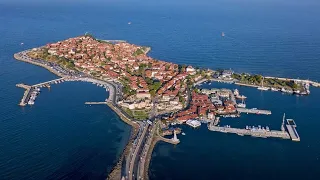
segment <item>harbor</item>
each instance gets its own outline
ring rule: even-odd
[[[18,87],[25,89],[24,95],[23,96],[19,104],[20,106],[33,105],[35,104],[36,97],[40,94],[42,88],[46,87],[47,88],[51,88],[51,85],[56,84],[62,83],[68,81],[66,82],[76,81],[89,82],[93,84],[106,89],[106,91],[113,91],[114,88],[110,87],[112,82],[109,82],[90,78],[86,77],[62,77],[64,78],[60,78],[40,83],[33,85],[19,84],[15,85]],[[85,102],[85,104],[106,104],[106,102]],[[112,99],[110,98],[113,98],[113,96],[109,96],[109,98],[105,100],[107,101]],[[119,98],[118,96],[115,98]]]
[[[287,119],[285,122],[285,116],[284,114],[283,119],[281,126],[281,130],[271,130],[268,126],[264,127],[260,125],[256,126],[258,127],[252,126],[248,126],[248,125],[244,128],[234,128],[229,125],[222,126],[220,127],[216,121],[210,122],[208,125],[208,129],[211,131],[236,134],[240,136],[248,136],[264,138],[272,137],[273,138],[290,139],[293,141],[300,141],[300,138],[296,129],[296,125],[293,119]]]

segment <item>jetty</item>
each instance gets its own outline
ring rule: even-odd
[[[290,139],[288,132],[284,131],[270,130],[270,131],[263,129],[254,129],[256,128],[249,129],[233,128],[229,126],[220,127],[218,126],[211,125],[211,122],[208,126],[209,131],[213,131],[227,133],[232,133],[237,134],[241,136],[246,135],[256,137],[260,137],[265,138],[270,137],[286,139]]]
[[[15,86],[22,88],[26,89],[25,90],[24,94],[19,104],[21,106],[26,106],[29,98],[30,96],[31,88],[32,87],[24,84],[18,84]]]
[[[107,104],[107,102],[85,102],[85,104],[90,105],[94,105]]]
[[[61,78],[60,78],[44,82],[33,85],[31,86],[34,87],[40,87],[56,83],[60,83],[64,81],[65,78],[63,77]]]
[[[270,137],[275,138],[290,139],[293,141],[300,141],[300,138],[296,129],[296,125],[293,119],[287,119],[286,123],[287,123],[285,126],[285,114],[284,114],[282,123],[281,128],[281,130],[270,130],[268,126],[265,128],[260,126],[256,127],[252,126],[246,126],[246,128],[232,128],[231,126],[227,125],[222,127],[218,126],[216,126],[214,122],[212,122],[208,124],[208,130],[213,131],[225,133],[231,133],[236,134],[242,136],[246,135],[248,136],[266,138]]]
[[[267,110],[262,110],[254,108],[250,109],[244,108],[237,108],[237,111],[240,113],[255,114],[271,115],[271,111]]]
[[[290,136],[293,141],[300,141],[300,137],[297,131],[296,130],[296,126],[297,128],[295,121],[292,119],[287,119],[287,121],[286,128]],[[283,120],[281,128],[283,130],[285,130],[284,123],[285,125],[285,113],[283,116]]]

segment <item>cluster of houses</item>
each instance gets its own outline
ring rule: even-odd
[[[223,90],[213,89],[211,90],[204,90],[198,93],[194,91],[192,93],[192,98],[190,103],[190,107],[187,109],[179,112],[175,114],[174,119],[181,123],[188,121],[186,120],[195,119],[203,119],[210,120],[214,119],[216,115],[224,115],[236,113],[236,111],[235,102],[231,101],[230,99],[231,93],[227,90]]]
[[[155,93],[158,99],[157,108],[159,110],[179,110],[183,108],[182,99],[187,100],[186,87],[186,76],[196,74],[196,70],[191,66],[186,67],[181,70],[177,64],[158,60],[156,60],[146,55],[148,48],[147,48],[124,42],[113,44],[99,41],[90,36],[80,36],[55,43],[47,44],[46,46],[49,54],[54,55],[72,60],[75,66],[85,73],[99,76],[102,78],[110,78],[119,80],[125,78],[128,82],[127,86],[133,90],[134,94],[120,102],[121,106],[131,109],[136,109],[151,108],[153,105],[151,100],[150,85],[147,83],[146,78],[150,79],[154,81],[160,82],[161,86]]]

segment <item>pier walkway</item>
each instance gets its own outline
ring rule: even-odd
[[[61,78],[60,78],[48,81],[33,85],[31,86],[34,87],[40,87],[44,85],[51,84],[63,81],[65,78],[63,77]]]
[[[293,141],[300,141],[300,137],[297,131],[296,130],[296,125],[293,119],[287,119],[287,123],[286,127],[290,136]]]
[[[241,108],[237,108],[237,110],[239,113],[256,114],[271,115],[271,111],[267,110],[252,109]]]
[[[172,139],[161,137],[163,136],[161,136],[156,137],[160,140],[174,145],[179,144],[180,141],[176,141]]]
[[[19,104],[21,106],[26,106],[27,104],[27,102],[30,96],[30,94],[32,87],[24,84],[18,84],[15,86],[22,88],[26,89],[25,90],[24,94]]]
[[[211,122],[208,126],[209,131],[213,131],[227,133],[232,133],[237,134],[242,136],[247,135],[255,137],[260,137],[265,138],[269,137],[286,139],[290,139],[289,133],[285,131],[281,131],[273,130],[268,131],[264,129],[245,129],[226,127],[220,127],[212,125],[212,123]]]

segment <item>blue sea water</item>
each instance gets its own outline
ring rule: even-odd
[[[108,95],[103,89],[87,83],[66,83],[55,85],[49,90],[44,89],[33,107],[17,107],[24,90],[14,87],[18,82],[32,84],[56,78],[56,76],[42,68],[14,60],[13,53],[89,32],[102,39],[123,39],[133,43],[153,47],[149,55],[155,58],[172,62],[210,68],[230,68],[239,72],[260,73],[264,75],[303,78],[320,81],[320,11],[320,2],[316,0],[297,1],[273,0],[180,0],[172,1],[112,0],[76,1],[32,0],[27,2],[20,0],[2,0],[0,4],[0,167],[0,179],[104,179],[118,158],[130,134],[130,128],[121,121],[107,106],[86,106],[83,102],[104,100]],[[271,116],[263,116],[245,115],[238,119],[223,119],[221,123],[239,127],[247,125],[267,125],[274,129],[279,129],[283,112],[296,121],[301,138],[300,143],[275,139],[261,139],[211,132],[204,126],[196,130],[183,126],[186,136],[179,136],[181,143],[176,146],[160,143],[156,146],[150,166],[150,179],[157,179],[302,179],[320,179],[320,147],[319,132],[320,89],[312,88],[310,96],[304,97],[289,96],[270,92],[262,92],[250,88],[236,87],[248,97],[247,106],[273,110]],[[232,85],[218,84],[214,83],[209,87],[224,87],[237,88]],[[226,37],[220,36],[223,31]]]

